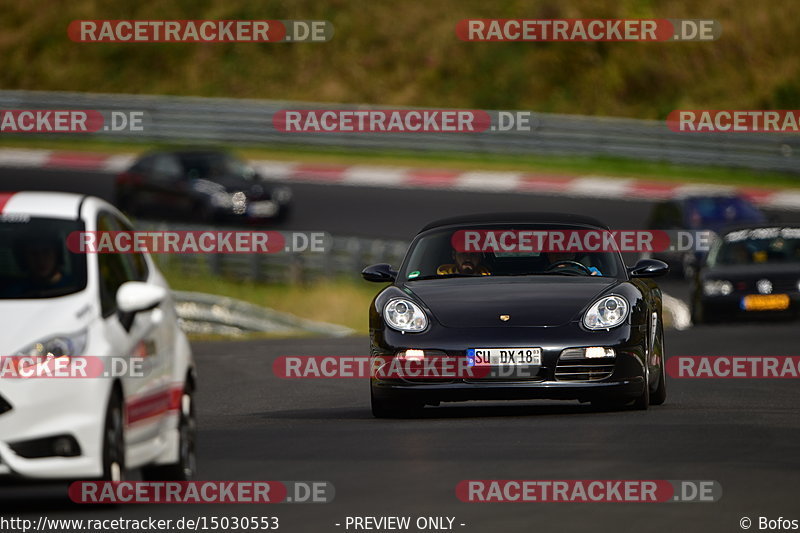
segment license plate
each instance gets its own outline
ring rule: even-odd
[[[269,217],[275,215],[277,210],[277,207],[275,203],[271,201],[261,201],[259,202],[254,202],[249,204],[247,210],[248,215],[252,216],[265,217]]]
[[[791,300],[787,294],[775,294],[773,295],[748,295],[743,298],[742,305],[743,309],[747,311],[780,310],[788,309]]]
[[[518,366],[541,365],[541,348],[477,348],[467,350],[468,366]]]

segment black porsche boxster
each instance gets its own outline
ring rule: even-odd
[[[609,227],[591,218],[576,215],[519,213],[466,216],[430,223],[416,235],[398,271],[387,264],[371,265],[361,272],[365,280],[391,283],[376,296],[370,307],[370,331],[373,374],[370,381],[372,410],[375,417],[405,417],[418,415],[425,405],[437,405],[441,402],[477,400],[570,399],[613,408],[631,405],[641,410],[666,401],[664,334],[662,322],[662,292],[650,278],[668,273],[667,264],[647,258],[627,269],[618,250],[561,253],[523,248],[494,248],[468,253],[457,242],[467,231],[477,235],[530,235],[536,232],[605,233]],[[463,372],[420,373],[384,371],[434,360]]]

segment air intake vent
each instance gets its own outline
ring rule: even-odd
[[[566,359],[560,358],[555,371],[555,378],[559,381],[597,381],[607,378],[613,373],[614,367],[614,360],[605,358],[593,359],[588,359],[584,358],[578,359]]]

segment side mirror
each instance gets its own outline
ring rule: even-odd
[[[380,264],[377,264],[366,267],[362,272],[362,276],[366,281],[387,283],[395,281],[397,275],[397,271],[393,270],[389,264],[384,263]]]
[[[635,266],[629,269],[630,276],[636,278],[645,278],[663,276],[669,272],[669,267],[665,262],[653,259],[642,259],[637,262]]]
[[[167,290],[160,286],[142,282],[130,281],[122,284],[118,290],[116,296],[117,306],[120,312],[125,313],[134,313],[154,309],[166,299],[168,295]]]

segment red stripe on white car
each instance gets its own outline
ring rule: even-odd
[[[176,411],[181,409],[181,400],[184,388],[183,383],[169,388],[143,397],[132,399],[126,402],[126,416],[127,424],[130,425],[165,413],[169,411]]]
[[[2,214],[3,213],[7,203],[16,193],[12,192],[8,193],[4,192],[0,192],[0,214]]]

